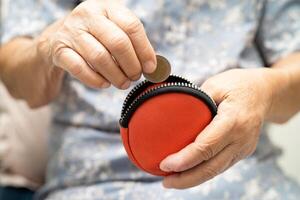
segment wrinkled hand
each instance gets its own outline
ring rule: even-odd
[[[41,57],[51,66],[59,67],[68,72],[87,85],[94,88],[104,88],[108,87],[112,84],[121,89],[126,89],[130,86],[130,82],[140,78],[142,71],[149,73],[154,72],[156,65],[156,60],[154,51],[147,37],[141,21],[129,10],[115,0],[88,0],[79,5],[67,16],[63,19],[58,21],[44,31],[41,36],[37,38],[37,50]]]
[[[209,79],[201,86],[202,90],[209,94],[215,101],[218,106],[218,112],[213,120],[197,137],[195,141],[180,151],[169,156],[161,162],[160,167],[163,171],[168,171],[179,172],[164,178],[163,185],[168,188],[173,188],[182,189],[195,186],[208,180],[223,172],[237,162],[253,153],[256,147],[258,140],[261,126],[267,113],[271,106],[272,98],[272,88],[268,69],[234,69],[215,76]]]

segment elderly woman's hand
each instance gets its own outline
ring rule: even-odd
[[[89,0],[82,3],[78,6],[65,18],[55,23],[44,31],[42,35],[37,39],[38,52],[49,66],[59,67],[67,71],[87,85],[96,88],[103,88],[108,87],[112,84],[121,89],[125,89],[129,87],[131,81],[139,79],[142,72],[150,73],[154,71],[156,66],[156,60],[154,51],[147,37],[141,22],[133,13],[116,1],[112,0]]]
[[[181,189],[198,185],[214,177],[230,167],[238,161],[248,156],[254,152],[258,141],[261,126],[272,104],[274,85],[271,69],[234,69],[215,76],[209,79],[200,87],[214,99],[218,106],[218,113],[210,124],[197,137],[195,141],[180,151],[169,156],[161,162],[160,168],[165,171],[179,172],[165,178],[163,183],[165,187]]]

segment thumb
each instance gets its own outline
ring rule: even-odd
[[[194,142],[188,145],[184,148],[178,152],[170,155],[163,160],[160,164],[161,170],[168,172],[179,172],[184,171],[193,167],[201,163],[202,162],[210,159],[216,155],[232,142],[231,138],[229,135],[233,125],[232,118],[224,116],[218,114],[213,120],[197,137]]]

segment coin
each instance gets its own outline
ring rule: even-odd
[[[144,77],[149,81],[155,83],[157,83],[165,81],[169,76],[171,72],[171,66],[168,60],[164,57],[160,55],[156,55],[157,62],[157,66],[154,72],[149,74],[147,73],[143,73]]]

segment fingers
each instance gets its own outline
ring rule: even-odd
[[[107,50],[98,40],[88,33],[82,33],[76,40],[73,45],[77,51],[81,54],[94,70],[100,74],[107,80],[111,83],[118,88],[123,89],[127,89],[130,85],[130,81],[113,59],[111,55]]]
[[[114,8],[107,8],[107,17],[116,24],[127,34],[130,39],[135,50],[137,56],[140,62],[145,73],[151,73],[155,71],[156,65],[156,58],[154,50],[150,43],[146,34],[142,23],[131,11],[126,8],[119,5],[114,5]]]
[[[71,49],[66,47],[60,49],[56,52],[55,56],[53,59],[54,64],[64,69],[88,86],[94,88],[106,88],[110,86],[110,85],[103,77],[92,70],[89,65],[85,62],[81,56]]]
[[[121,89],[127,89],[130,85],[130,81],[139,79],[143,71],[150,73],[154,71],[156,67],[156,57],[153,49],[147,37],[142,24],[138,18],[130,11],[115,1],[86,1],[75,8],[65,19],[58,31],[58,36],[65,36],[62,38],[54,38],[51,41],[51,49],[53,57],[59,57],[61,59],[56,59],[60,66],[68,70],[79,79],[92,85],[98,87],[100,83],[111,83],[115,86]],[[56,55],[56,47],[64,47],[59,56]],[[93,74],[89,81],[86,76]],[[69,57],[75,57],[76,63]],[[69,48],[73,48],[72,52]]]
[[[209,160],[221,151],[228,145],[231,143],[231,139],[230,134],[233,127],[232,118],[218,114],[213,120],[197,137],[194,142],[190,144],[178,152],[169,156],[161,162],[160,166],[161,170],[168,172],[172,171],[175,172],[179,172],[184,171],[193,167],[199,164],[204,161]]]
[[[91,33],[101,42],[112,55],[120,66],[125,74],[132,80],[137,80],[140,76],[142,71],[140,63],[136,54],[133,46],[129,38],[124,31],[111,21],[104,17],[105,16],[96,17],[97,24],[92,25],[90,29]]]
[[[187,171],[168,176],[164,178],[163,183],[164,187],[169,188],[183,189],[195,186],[213,178],[214,177],[223,172],[230,167],[239,160],[242,158],[236,153],[238,149],[234,145],[230,145],[212,159],[197,166]]]

